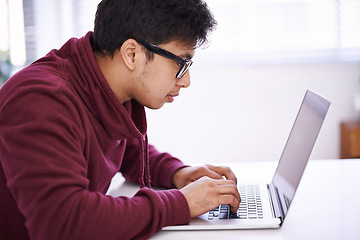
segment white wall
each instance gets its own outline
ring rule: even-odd
[[[311,157],[313,159],[339,158],[339,125],[342,120],[350,119],[356,116],[353,106],[353,96],[359,91],[360,63],[328,63],[326,64],[304,64],[213,68],[195,67],[191,68],[192,84],[188,89],[184,89],[174,103],[168,105],[159,110],[148,110],[149,139],[158,149],[167,151],[189,163],[206,162],[262,161],[279,159],[306,89],[310,89],[328,98],[332,103],[331,107]]]
[[[287,64],[248,66],[238,66],[234,60],[230,66],[225,61],[233,58],[227,54],[218,54],[217,59],[224,59],[223,67],[217,67],[211,55],[202,49],[191,70],[192,82],[190,88],[182,90],[181,94],[172,104],[164,106],[161,110],[148,110],[148,125],[149,139],[158,149],[169,152],[188,163],[212,162],[255,161],[278,160],[280,156],[306,89],[315,91],[331,100],[332,104],[312,155],[312,159],[339,158],[339,125],[342,120],[356,117],[353,107],[353,96],[360,91],[359,83],[360,75],[360,63],[337,63]],[[35,0],[38,42],[37,43],[39,58],[52,49],[60,47],[75,31],[70,23],[73,16],[70,7],[74,0]],[[67,20],[60,22],[59,17]]]

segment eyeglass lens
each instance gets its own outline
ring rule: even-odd
[[[183,64],[183,65],[179,71],[176,76],[177,79],[179,79],[185,75],[185,74],[188,70],[192,64],[193,62],[191,60],[187,59]]]

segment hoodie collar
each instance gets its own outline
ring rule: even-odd
[[[75,77],[75,87],[87,107],[103,126],[105,130],[111,139],[118,140],[129,138],[145,139],[147,128],[145,110],[143,106],[134,100],[131,100],[123,104],[119,101],[109,86],[100,69],[97,63],[91,46],[90,39],[94,33],[88,32],[85,36],[79,39],[70,39],[65,45],[65,49],[69,50],[73,56],[74,65],[78,68],[76,71],[79,75]]]

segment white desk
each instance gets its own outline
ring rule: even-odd
[[[280,229],[262,230],[235,230],[213,231],[162,231],[154,235],[151,239],[170,239],[175,240],[208,239],[212,238],[223,239],[229,237],[232,239],[264,239],[269,240],[274,239],[295,240],[299,239],[304,240],[316,239],[337,240],[360,240],[360,159],[354,160],[313,160],[309,162],[284,224]],[[229,165],[237,175],[239,183],[248,182],[267,181],[271,181],[272,175],[276,167],[276,163],[272,162],[254,163],[242,163]],[[140,187],[123,181],[122,175],[117,175],[114,179],[109,190],[109,194],[116,196],[122,195],[129,196],[133,196]]]

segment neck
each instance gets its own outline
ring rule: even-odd
[[[116,56],[113,57],[115,58],[111,58],[111,56],[105,55],[105,56],[95,52],[95,58],[98,65],[101,71],[109,86],[114,93],[115,95],[122,104],[130,100],[131,99],[128,95],[126,90],[127,88],[127,84],[126,78],[127,74],[124,74],[122,65],[123,66]]]

